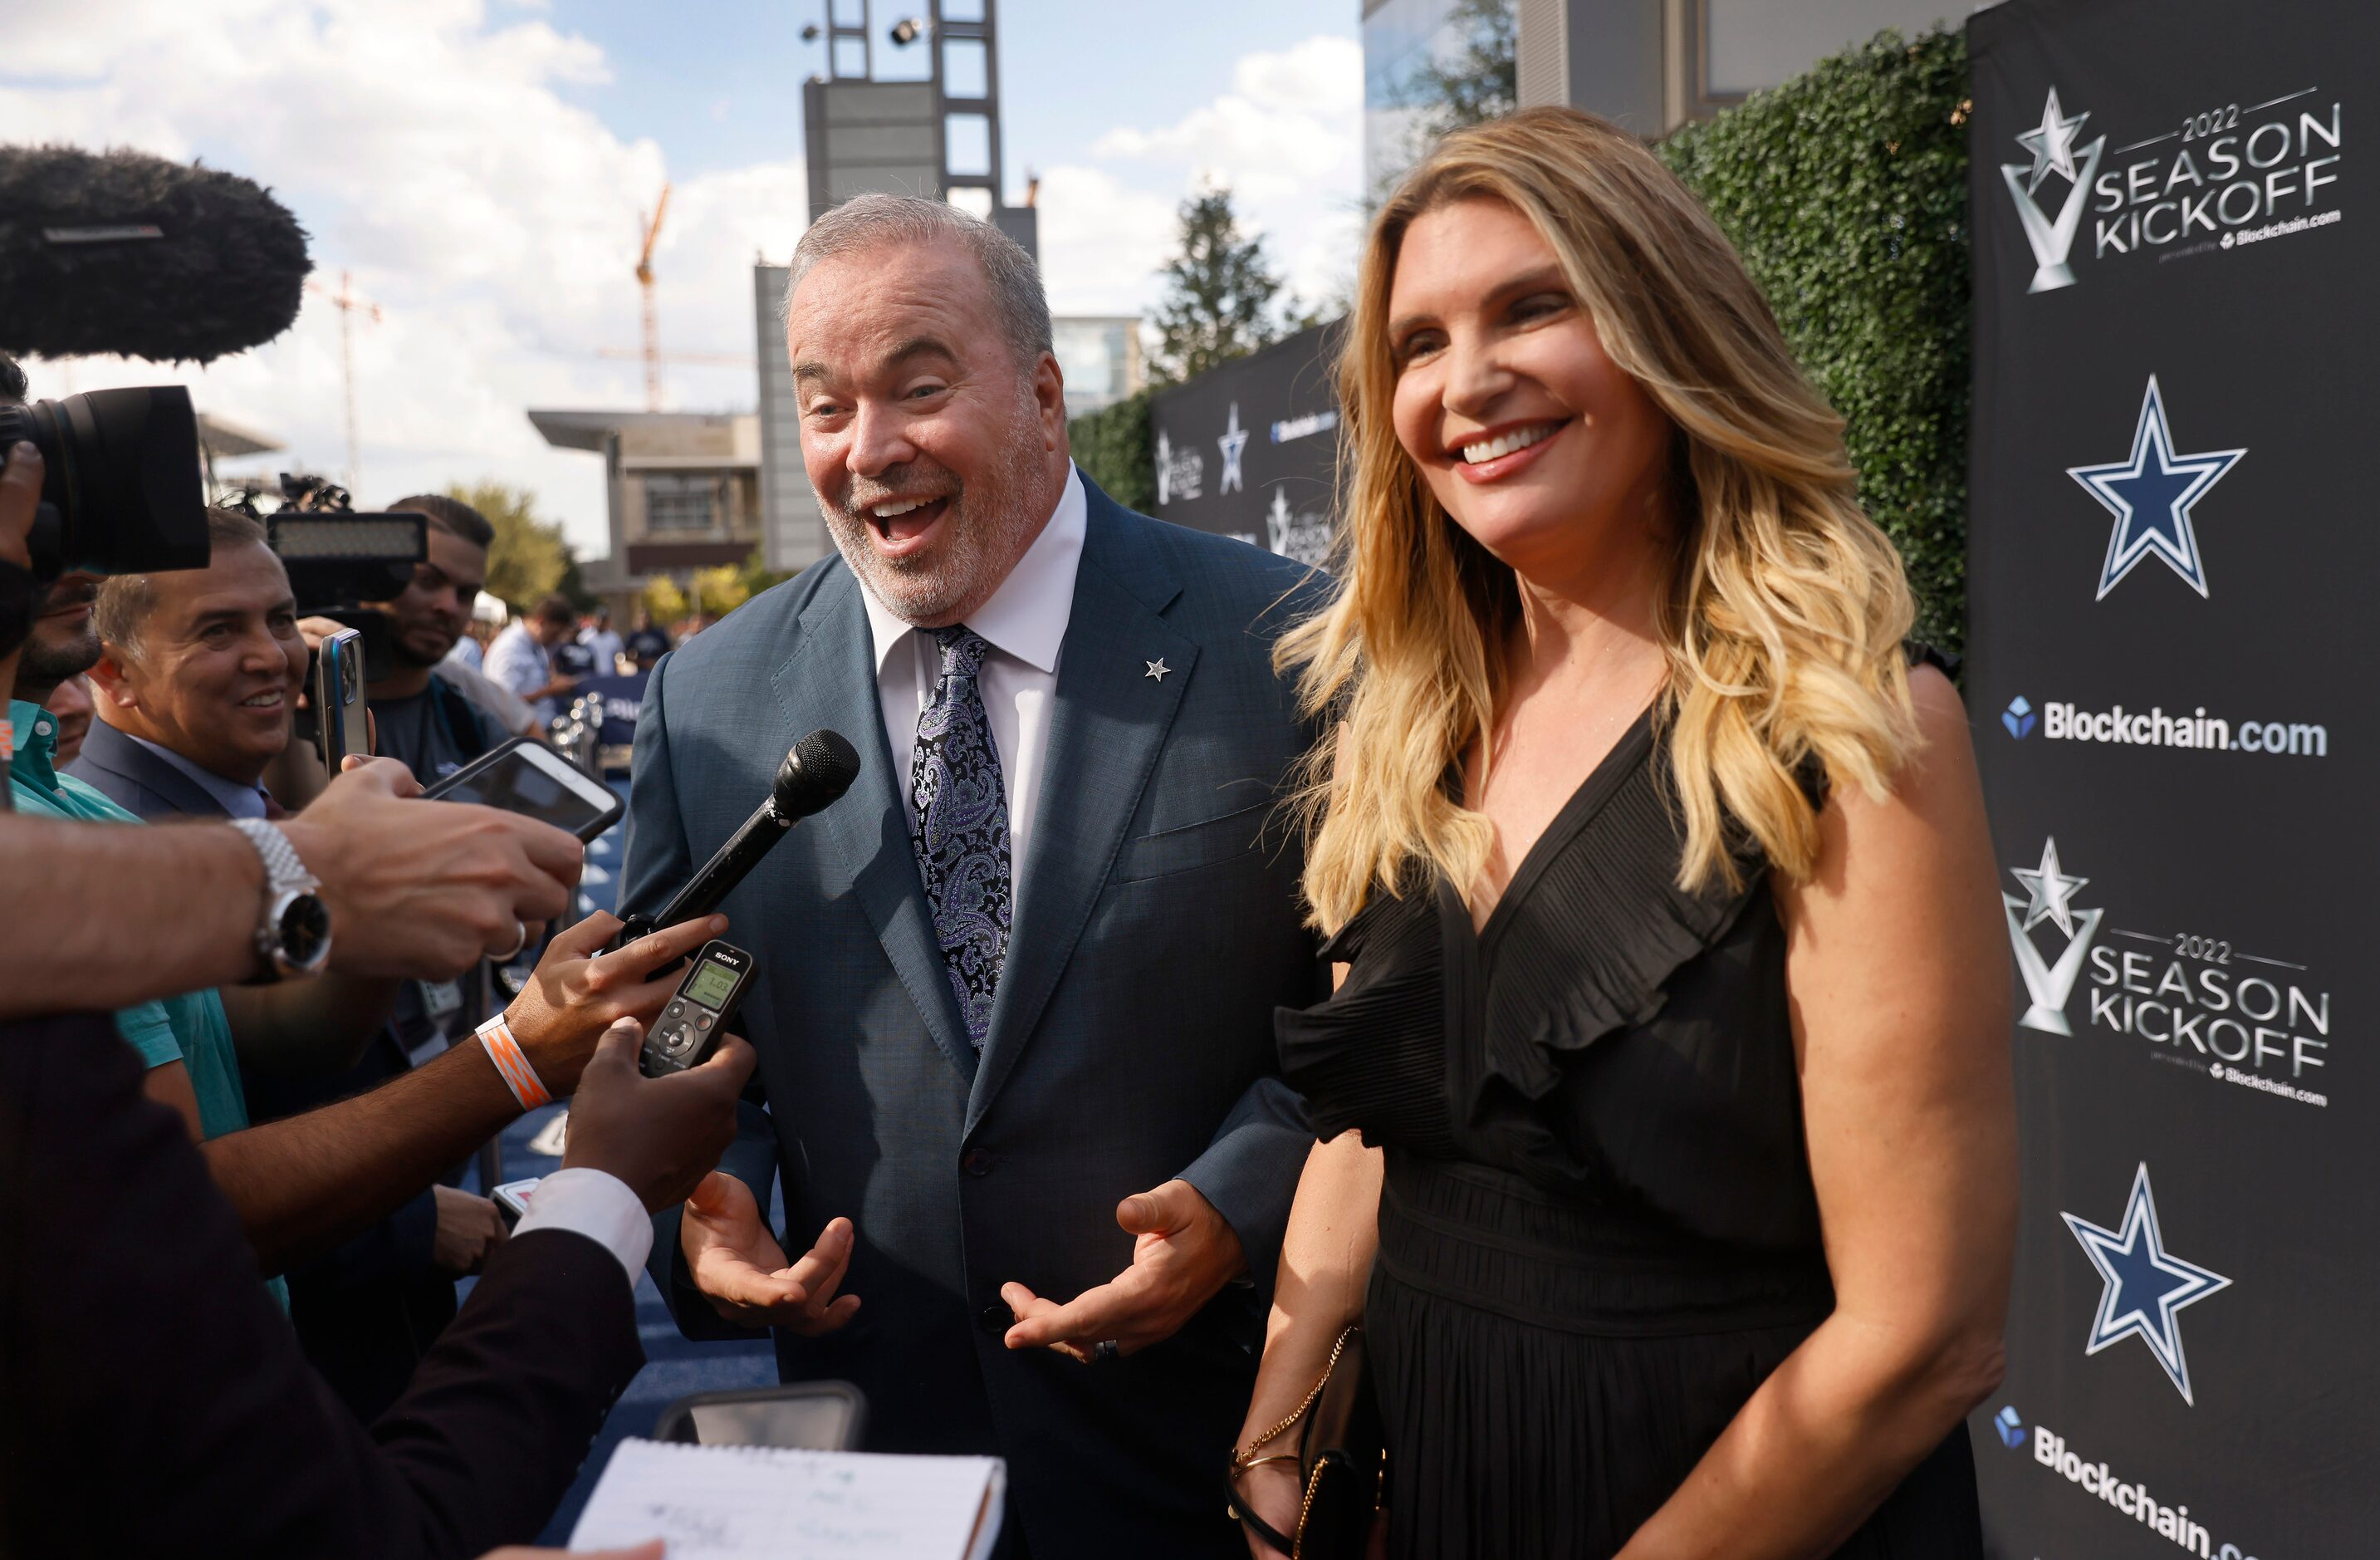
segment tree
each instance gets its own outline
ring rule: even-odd
[[[472,506],[487,519],[496,533],[489,551],[487,590],[521,612],[548,594],[559,591],[582,606],[593,602],[579,578],[577,558],[558,522],[542,520],[536,513],[534,494],[496,481],[449,487],[448,495]]]
[[[642,593],[643,605],[656,623],[676,622],[698,613],[714,618],[722,617],[765,590],[792,577],[788,574],[766,569],[758,547],[743,563],[695,569],[684,582],[664,574],[649,581]]]
[[[1400,105],[1416,110],[1416,134],[1428,140],[1511,113],[1517,107],[1517,22],[1512,0],[1460,0],[1442,26],[1457,40],[1451,51],[1429,48],[1423,63],[1407,79],[1399,96]]]
[[[1407,123],[1404,164],[1417,162],[1432,143],[1451,131],[1507,115],[1517,107],[1517,22],[1513,0],[1459,0],[1442,25],[1441,35],[1451,39],[1451,46],[1435,43],[1426,50],[1421,64],[1389,93],[1390,103],[1412,115]],[[1383,180],[1373,198],[1376,204],[1386,196],[1402,172],[1402,167]]]
[[[1268,345],[1281,335],[1273,308],[1281,285],[1264,255],[1261,237],[1242,235],[1228,188],[1217,186],[1196,192],[1180,207],[1181,252],[1160,271],[1166,289],[1154,315],[1160,341],[1151,359],[1151,379],[1160,384],[1180,383]]]

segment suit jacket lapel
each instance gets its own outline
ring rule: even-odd
[[[844,734],[863,757],[859,772],[846,796],[800,825],[820,831],[832,869],[820,886],[829,900],[848,887],[859,900],[904,987],[915,1001],[936,1044],[965,1078],[975,1077],[978,1058],[965,1033],[910,846],[903,798],[906,767],[895,763],[883,725],[870,628],[857,581],[845,570],[837,570],[801,615],[798,649],[772,676],[772,685],[788,715],[787,742],[822,725]]]
[[[1035,1028],[1101,893],[1194,671],[1198,648],[1159,615],[1179,587],[1154,555],[1131,547],[1114,502],[1090,488],[1088,528],[1061,657],[1029,859],[1020,865],[1020,903],[970,1103],[968,1131],[980,1120]],[[1148,664],[1162,660],[1168,675],[1152,676]]]
[[[86,736],[81,757],[94,769],[110,772],[132,786],[149,790],[179,814],[201,818],[225,817],[224,808],[204,787],[116,728],[94,719]]]

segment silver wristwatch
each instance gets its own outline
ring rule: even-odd
[[[255,935],[260,965],[251,983],[263,983],[316,974],[323,968],[332,945],[330,916],[319,894],[319,882],[307,869],[281,828],[261,819],[236,819],[230,823],[257,851],[266,875],[263,908]]]

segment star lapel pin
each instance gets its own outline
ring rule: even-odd
[[[1145,662],[1145,676],[1160,682],[1172,670],[1161,656],[1156,660]]]

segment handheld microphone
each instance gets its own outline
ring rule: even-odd
[[[836,731],[821,727],[800,738],[787,753],[775,776],[771,794],[669,903],[654,918],[630,917],[618,936],[621,945],[648,932],[710,914],[799,820],[820,810],[843,796],[857,774],[860,760],[853,746]]]

